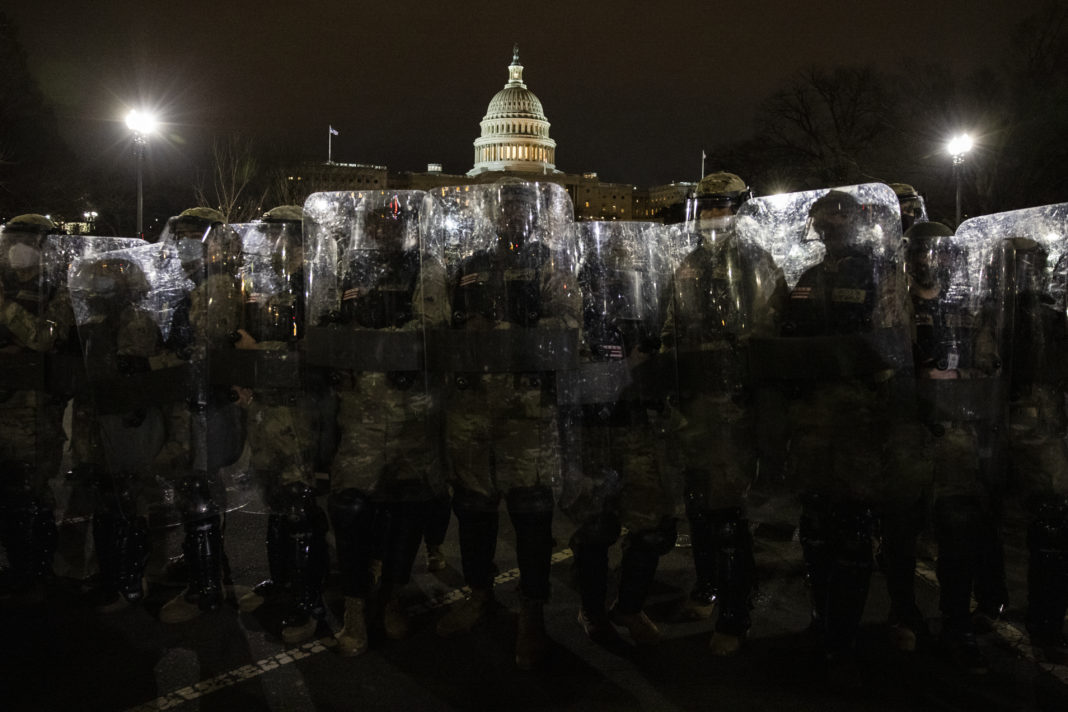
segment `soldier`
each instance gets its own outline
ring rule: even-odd
[[[915,224],[928,221],[928,217],[925,202],[923,198],[912,185],[901,183],[890,183],[889,185],[894,191],[898,199],[903,233],[904,235]]]
[[[572,216],[570,200],[559,185],[508,181],[460,189],[445,195],[447,209],[440,219],[450,251],[451,330],[432,343],[431,358],[450,373],[446,419],[446,440],[454,492],[453,505],[458,521],[464,577],[472,595],[452,608],[437,624],[438,634],[447,637],[469,631],[489,614],[493,603],[493,566],[500,499],[504,497],[515,531],[522,601],[516,646],[516,664],[525,670],[534,667],[548,652],[542,609],[549,596],[554,486],[560,474],[556,372],[575,363],[581,304],[574,280],[574,261],[567,238]],[[452,226],[474,223],[469,233]]]
[[[236,384],[246,411],[251,473],[269,508],[266,542],[270,576],[238,601],[241,611],[254,611],[269,597],[286,593],[280,634],[284,642],[294,644],[311,638],[325,613],[322,592],[329,566],[325,534],[328,528],[327,515],[316,502],[314,466],[318,442],[316,395],[323,397],[324,383],[313,383],[301,367],[298,349],[304,335],[303,209],[299,206],[280,206],[266,212],[259,222],[232,226],[242,240],[241,277],[245,301],[242,323],[234,351],[219,351],[211,370],[213,382]]]
[[[236,461],[244,448],[242,415],[230,386],[211,382],[209,372],[210,353],[233,348],[237,328],[241,324],[243,300],[236,277],[241,243],[220,212],[209,208],[192,208],[171,219],[159,241],[176,250],[188,277],[195,284],[190,295],[174,308],[166,342],[169,358],[186,362],[194,373],[185,406],[170,408],[167,415],[168,437],[154,465],[160,476],[175,486],[186,534],[182,549],[187,575],[187,588],[161,608],[161,621],[176,624],[194,619],[203,612],[217,609],[224,599],[233,595],[223,543],[225,492],[218,470]]]
[[[663,411],[667,378],[659,372],[660,295],[669,274],[659,230],[650,223],[586,222],[574,225],[583,254],[577,278],[583,298],[583,328],[579,370],[564,375],[572,377],[561,384],[561,400],[570,405],[563,425],[570,446],[565,466],[565,487],[560,506],[578,525],[571,539],[582,602],[578,620],[591,640],[604,643],[618,640],[613,621],[627,628],[635,642],[646,645],[658,643],[661,632],[642,610],[661,556],[672,548],[676,536],[672,496],[662,477],[655,450],[653,420],[647,411]],[[609,613],[605,609],[608,581],[608,550],[619,537],[621,525],[627,527],[617,599]]]
[[[750,597],[756,573],[746,505],[747,495],[756,478],[758,454],[755,426],[755,397],[746,361],[750,337],[775,335],[785,296],[785,281],[770,256],[751,241],[741,240],[735,228],[737,211],[752,196],[749,187],[735,174],[717,171],[701,179],[691,213],[696,217],[671,283],[663,336],[664,346],[677,365],[676,427],[671,435],[683,465],[683,493],[697,581],[683,608],[690,618],[709,618],[719,606],[719,615],[710,644],[713,654],[725,656],[738,652],[750,626]]]
[[[884,185],[872,184],[845,190],[777,196],[752,213],[758,221],[766,214],[764,237],[793,287],[784,314],[781,340],[764,340],[754,346],[754,368],[766,378],[779,382],[792,399],[789,407],[790,445],[787,473],[800,493],[802,508],[799,532],[813,604],[812,631],[820,635],[832,674],[845,671],[867,597],[873,563],[873,538],[878,504],[888,472],[897,470],[888,456],[898,448],[887,434],[895,432],[907,411],[911,363],[905,288],[899,255],[901,236],[895,196]],[[806,238],[810,230],[816,239],[798,242],[793,229],[807,212]]]
[[[350,657],[367,651],[368,600],[372,586],[372,556],[381,555],[381,617],[387,638],[400,639],[408,635],[410,624],[401,602],[400,589],[407,583],[431,507],[444,492],[441,444],[440,390],[427,375],[423,354],[424,331],[430,324],[442,328],[448,318],[444,272],[422,229],[425,194],[419,191],[360,193],[324,193],[312,195],[305,205],[310,269],[309,313],[314,327],[309,328],[308,355],[310,362],[332,368],[339,400],[337,423],[340,439],[332,465],[328,511],[334,530],[345,602],[344,627],[336,636],[339,652]]]
[[[918,415],[933,436],[922,460],[933,466],[934,522],[938,548],[938,573],[943,640],[959,665],[975,675],[987,672],[987,663],[976,642],[971,622],[970,598],[978,573],[982,545],[994,527],[990,491],[980,457],[999,421],[1004,399],[1000,370],[998,322],[1003,305],[999,282],[988,279],[990,244],[953,237],[953,231],[938,222],[914,224],[908,235],[908,278],[915,325],[914,348],[920,410]],[[917,531],[903,543],[914,551]]]
[[[46,357],[58,352],[65,344],[77,342],[72,333],[74,322],[68,294],[47,280],[41,262],[42,250],[54,225],[47,217],[28,213],[9,220],[0,234],[0,380],[0,538],[10,565],[3,573],[2,590],[5,595],[29,595],[31,599],[40,593],[39,582],[52,576],[57,534],[53,511],[54,499],[47,481],[58,473],[64,441],[62,420],[66,399],[53,397],[45,386]]]
[[[168,307],[176,304],[191,287],[176,259],[168,260],[160,246],[147,246],[83,257],[74,263],[70,282],[87,376],[87,396],[79,401],[91,446],[83,448],[88,459],[78,464],[91,467],[98,497],[93,517],[93,538],[100,568],[100,586],[97,592],[97,611],[104,613],[118,612],[143,599],[145,589],[143,575],[149,552],[149,507],[157,492],[151,477],[151,465],[166,440],[164,410],[184,400],[189,373],[184,364],[167,366],[161,326],[167,322]]]

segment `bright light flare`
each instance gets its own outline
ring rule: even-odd
[[[158,125],[156,118],[152,114],[132,109],[127,115],[125,121],[129,129],[139,135],[144,136],[155,132]]]
[[[962,134],[951,138],[947,145],[947,150],[950,155],[955,157],[959,157],[970,151],[973,146],[973,139],[967,134]]]

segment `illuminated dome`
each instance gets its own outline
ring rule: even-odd
[[[509,171],[547,173],[555,173],[555,141],[549,137],[549,124],[540,101],[522,80],[523,67],[519,62],[518,49],[516,45],[509,71],[509,81],[493,98],[481,123],[481,135],[474,143],[475,155],[473,168],[467,175],[472,176],[491,171]]]

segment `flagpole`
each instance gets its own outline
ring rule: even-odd
[[[700,176],[702,180],[705,175],[705,166],[706,152],[702,149],[701,170]]]
[[[328,126],[328,164],[332,163],[332,141],[333,131],[332,126]]]

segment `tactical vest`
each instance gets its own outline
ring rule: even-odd
[[[522,247],[516,252],[503,255],[480,251],[461,263],[452,294],[452,328],[464,328],[468,321],[479,315],[492,324],[506,322],[522,327],[534,327],[542,315],[541,294],[541,268],[548,258],[548,250],[543,246]]]
[[[402,326],[414,318],[413,297],[418,284],[420,263],[418,252],[408,251],[399,256],[380,273],[375,274],[373,279],[361,279],[362,275],[355,275],[344,281],[341,305],[342,323],[354,323],[364,328],[377,329]]]

